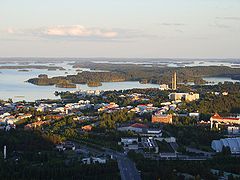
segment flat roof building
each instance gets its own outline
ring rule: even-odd
[[[189,93],[173,93],[169,94],[169,99],[172,100],[176,101],[178,100],[193,101],[198,100],[200,97],[198,93],[194,93],[193,92]]]
[[[172,115],[167,114],[165,115],[162,114],[158,115],[152,115],[152,123],[159,123],[172,124]]]

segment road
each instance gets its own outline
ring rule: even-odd
[[[105,148],[106,151],[104,152],[110,155],[112,155],[117,159],[118,165],[120,171],[121,179],[124,180],[141,180],[141,179],[140,175],[136,167],[134,162],[129,159],[124,153],[117,152],[110,149],[107,149]]]
[[[78,141],[78,143],[76,141],[74,142],[78,144],[78,148],[79,147],[80,147],[85,150],[91,152],[99,153],[103,153],[107,155],[113,156],[117,160],[119,169],[120,171],[121,179],[124,180],[141,180],[140,174],[139,173],[134,162],[129,159],[126,154],[115,151],[114,150],[102,147],[101,146],[102,151],[96,150],[93,148],[89,147],[86,145],[81,145]]]
[[[175,152],[177,152],[179,145],[175,142],[171,142],[169,143],[172,148]]]
[[[135,164],[128,158],[126,157],[119,156],[118,158],[117,156],[118,166],[120,171],[121,177],[122,180],[141,180],[141,178],[137,169],[136,168]]]
[[[186,151],[195,153],[200,154],[204,154],[204,156],[209,157],[210,157],[216,153],[212,152],[208,152],[204,151],[194,148],[186,147]]]

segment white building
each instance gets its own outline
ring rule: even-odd
[[[163,91],[165,90],[169,90],[169,86],[166,84],[161,84],[159,89]]]
[[[138,143],[138,138],[130,137],[132,138],[121,138],[121,143],[125,145],[136,143]]]
[[[138,138],[134,138],[130,137],[132,138],[121,138],[121,144],[122,144],[124,149],[127,150],[137,150],[138,148]]]
[[[228,130],[227,128],[228,132],[228,134],[231,135],[236,135],[240,134],[240,128],[235,126],[228,126]]]
[[[95,164],[96,163],[105,164],[107,160],[104,158],[92,157],[88,157],[90,158],[83,158],[82,161],[84,164],[93,164],[91,163]]]

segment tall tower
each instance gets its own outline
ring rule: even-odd
[[[177,88],[177,75],[175,71],[172,76],[172,90],[176,90]]]

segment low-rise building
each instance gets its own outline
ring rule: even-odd
[[[159,88],[160,90],[164,91],[165,90],[169,90],[170,89],[168,85],[166,84],[161,84]]]
[[[199,99],[199,95],[200,94],[191,92],[189,93],[173,93],[169,94],[169,99],[172,100],[176,101],[178,100],[182,100],[182,99],[186,101],[194,101]]]
[[[148,128],[148,126],[144,124],[138,123],[134,123],[136,124],[133,124],[129,126],[121,127],[117,128],[118,131],[130,131],[138,133],[142,133],[144,131],[142,130]]]
[[[218,113],[215,113],[210,119],[211,125],[211,129],[213,128],[214,124],[214,123],[218,123],[231,124],[240,124],[240,118],[225,117],[225,118],[220,116]]]
[[[229,135],[240,135],[240,128],[236,126],[228,126],[227,129]]]
[[[120,142],[124,149],[125,150],[138,150],[138,142],[139,144],[138,138],[131,137],[129,138],[121,138],[121,142]]]
[[[148,128],[144,129],[142,133],[141,132],[140,136],[151,137],[161,137],[162,135],[162,130],[157,128]]]
[[[240,154],[240,138],[224,138],[226,139],[214,140],[212,141],[211,145],[212,149],[213,149],[217,152],[222,152],[223,148],[225,147],[229,147],[230,150],[232,154]]]
[[[42,120],[39,121],[25,125],[24,128],[26,130],[33,129],[39,127],[40,127],[45,124],[49,124],[51,122],[49,121],[40,121]]]
[[[173,119],[171,114],[159,114],[155,115],[152,115],[152,123],[161,123],[172,124],[172,119]]]
[[[82,163],[87,164],[94,164],[98,163],[101,164],[105,164],[107,162],[106,158],[92,157],[87,157],[89,158],[84,158],[82,159]]]
[[[91,125],[86,125],[81,128],[83,131],[87,131],[87,132],[92,130],[93,126]]]

